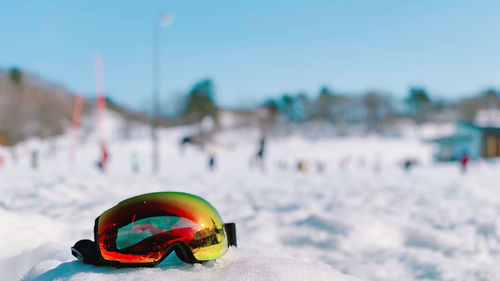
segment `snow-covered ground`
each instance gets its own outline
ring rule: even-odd
[[[99,153],[96,141],[89,141],[79,147],[74,168],[68,164],[69,146],[64,138],[57,141],[55,150],[47,143],[31,141],[18,148],[19,160],[15,164],[5,150],[0,151],[7,159],[6,165],[0,169],[0,280],[172,280],[500,280],[500,186],[499,182],[500,164],[493,162],[474,162],[467,174],[462,174],[456,164],[435,164],[430,161],[431,148],[414,139],[342,138],[311,142],[298,138],[268,140],[266,172],[248,166],[257,148],[258,134],[248,131],[226,134],[218,139],[226,144],[218,146],[216,172],[206,170],[207,156],[192,148],[180,154],[177,141],[189,128],[164,130],[161,134],[161,173],[152,176],[149,161],[150,145],[147,137],[123,141],[113,138],[110,142],[110,166],[105,174],[94,168]],[[182,191],[199,195],[215,205],[225,222],[237,222],[239,248],[232,248],[223,258],[201,265],[186,265],[172,255],[156,268],[122,269],[84,265],[71,256],[70,248],[78,239],[92,239],[94,218],[126,197],[153,191]],[[28,156],[32,148],[40,149],[40,167],[36,170],[31,169]],[[399,163],[406,157],[418,159],[419,163],[409,174],[402,170]],[[140,155],[142,167],[140,173],[132,173],[131,153],[135,151]],[[297,160],[307,160],[310,168],[308,172],[296,172]],[[316,169],[317,160],[324,163],[325,171],[319,174]],[[278,169],[278,162],[289,164],[286,169]]]

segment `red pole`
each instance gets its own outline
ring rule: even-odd
[[[98,124],[99,136],[100,140],[100,144],[102,152],[102,157],[100,161],[101,169],[104,169],[106,164],[108,155],[107,148],[107,144],[105,130],[105,119],[106,103],[102,65],[102,58],[101,54],[97,54],[94,59],[94,65],[97,96]]]
[[[83,106],[83,97],[79,94],[78,93],[75,97],[74,108],[73,107],[72,128],[72,144],[70,156],[70,166],[74,168],[74,164],[76,157],[76,148],[78,147],[79,139],[79,134],[80,122]]]

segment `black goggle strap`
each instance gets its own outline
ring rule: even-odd
[[[103,264],[99,262],[98,255],[97,244],[93,241],[86,239],[85,240],[81,240],[76,243],[71,249],[72,255],[82,262],[88,264],[96,265],[101,265]]]
[[[76,243],[71,249],[72,255],[82,262],[87,264],[98,265],[104,265],[99,260],[98,255],[99,257],[97,246],[97,244],[93,241],[86,239],[85,240],[81,240]],[[227,236],[228,246],[233,246],[237,247],[237,241],[236,228],[235,223],[227,223],[223,225]]]
[[[237,247],[237,239],[236,228],[235,223],[225,223],[224,225],[225,231],[227,235],[228,246],[233,246]]]

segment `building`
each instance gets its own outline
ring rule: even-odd
[[[437,150],[434,156],[437,161],[456,161],[466,154],[473,159],[483,158],[500,157],[500,127],[483,127],[466,123],[457,123],[456,128],[456,133],[453,135],[432,140],[430,140],[438,145]]]
[[[263,108],[259,108],[255,110],[240,110],[224,109],[220,109],[218,113],[218,118],[219,126],[224,129],[230,129],[243,127],[256,126],[263,125],[261,124],[269,121],[270,114],[267,109]]]

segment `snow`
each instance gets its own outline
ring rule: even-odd
[[[76,261],[63,263],[52,269],[58,262],[48,261],[34,268],[25,276],[25,280],[52,280],[58,278],[69,280],[215,280],[265,280],[330,280],[355,281],[355,279],[342,274],[328,266],[323,264],[318,265],[306,264],[296,259],[289,258],[273,257],[254,251],[240,251],[232,248],[226,255],[219,259],[205,264],[186,265],[175,258],[168,257],[162,264],[154,268],[132,269],[117,269],[109,267],[95,267],[88,265],[83,265]]]
[[[161,131],[161,173],[152,176],[149,162],[150,144],[147,138],[122,139],[110,133],[110,166],[105,174],[94,168],[99,153],[97,141],[91,140],[80,146],[74,168],[68,165],[70,143],[67,136],[56,140],[57,150],[51,150],[47,142],[31,140],[18,149],[19,161],[14,163],[5,149],[0,152],[8,160],[0,172],[0,216],[3,227],[0,236],[0,271],[3,280],[158,280],[500,280],[500,242],[500,199],[497,181],[500,164],[494,161],[473,163],[468,173],[462,174],[456,164],[437,164],[431,162],[431,147],[413,138],[382,139],[377,137],[335,138],[312,142],[298,137],[268,140],[266,171],[262,172],[256,167],[249,168],[251,156],[257,151],[258,134],[251,131],[219,136],[227,149],[218,150],[216,171],[211,173],[206,170],[207,156],[192,148],[180,154],[178,147],[179,138],[193,129],[185,127]],[[172,255],[156,268],[117,269],[110,267],[95,267],[80,263],[70,253],[70,246],[80,239],[92,239],[94,218],[122,200],[131,196],[153,191],[181,191],[197,194],[213,204],[226,222],[237,222],[239,248],[232,248],[220,259],[199,265],[186,265]],[[34,171],[29,164],[29,151],[35,147],[40,150],[40,167]],[[403,172],[400,162],[408,157],[419,160],[419,164],[409,173]],[[142,170],[136,174],[131,171],[131,151],[139,152]],[[310,168],[308,172],[296,172],[297,160],[307,160]],[[325,173],[319,173],[315,169],[317,161],[324,161]],[[277,162],[287,163],[287,169],[278,169]]]

